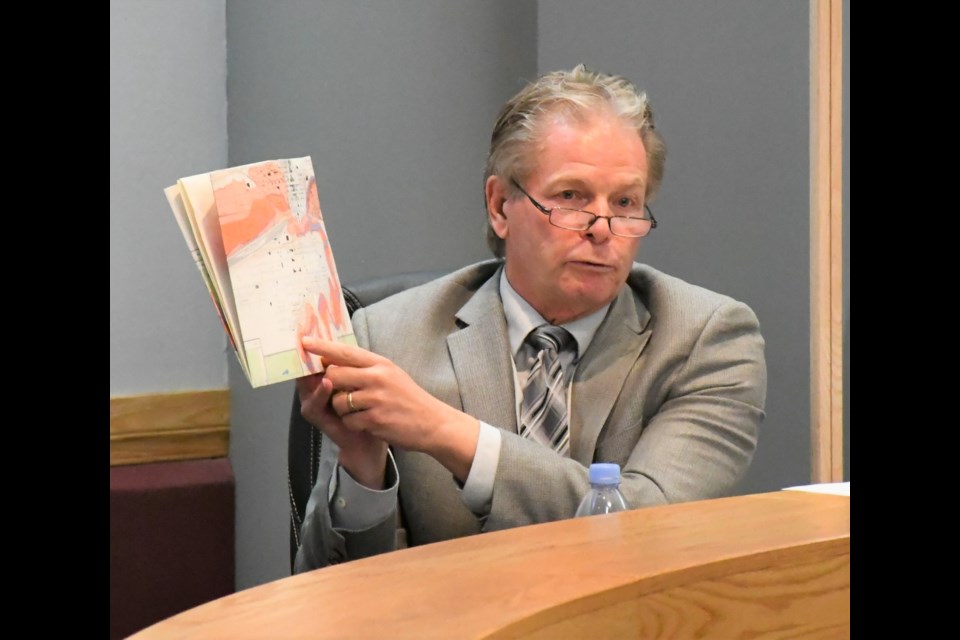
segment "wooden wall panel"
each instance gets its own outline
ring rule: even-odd
[[[122,397],[111,398],[110,425],[111,466],[154,462],[226,457],[229,449],[229,390],[224,389]]]

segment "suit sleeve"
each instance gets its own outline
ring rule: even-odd
[[[766,390],[766,370],[763,341],[755,314],[746,305],[728,299],[707,316],[684,362],[664,370],[659,405],[643,412],[649,418],[636,418],[637,424],[611,425],[615,440],[631,448],[622,467],[621,490],[631,508],[720,497],[731,493],[744,475],[752,459],[764,413]],[[512,433],[504,432],[489,518],[485,521],[484,530],[494,530],[572,517],[581,498],[588,488],[588,469],[576,461],[562,457]],[[631,389],[623,388],[622,394],[631,394]]]
[[[294,574],[325,566],[394,550],[396,545],[398,515],[396,501],[392,509],[382,521],[365,530],[351,531],[333,528],[330,510],[331,484],[337,464],[339,449],[333,441],[322,434],[321,454],[316,483],[311,492],[305,511],[304,521],[301,528],[301,545],[295,557]],[[360,347],[368,348],[367,328],[364,312],[362,308],[354,314],[353,323],[356,338]],[[395,466],[388,463],[387,487],[398,481],[394,474]]]

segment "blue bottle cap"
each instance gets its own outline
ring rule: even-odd
[[[594,463],[590,465],[589,476],[590,484],[615,485],[620,483],[620,466],[615,463]]]

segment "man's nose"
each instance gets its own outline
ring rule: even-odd
[[[586,237],[594,242],[600,243],[605,242],[609,239],[612,234],[610,226],[611,222],[610,216],[604,216],[595,214],[597,217],[590,226],[583,232]]]

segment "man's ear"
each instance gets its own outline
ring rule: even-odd
[[[497,236],[502,239],[506,239],[508,223],[507,216],[504,210],[504,206],[507,201],[507,194],[504,181],[499,177],[495,175],[491,175],[487,180],[485,186],[485,192],[488,215],[490,224]]]

